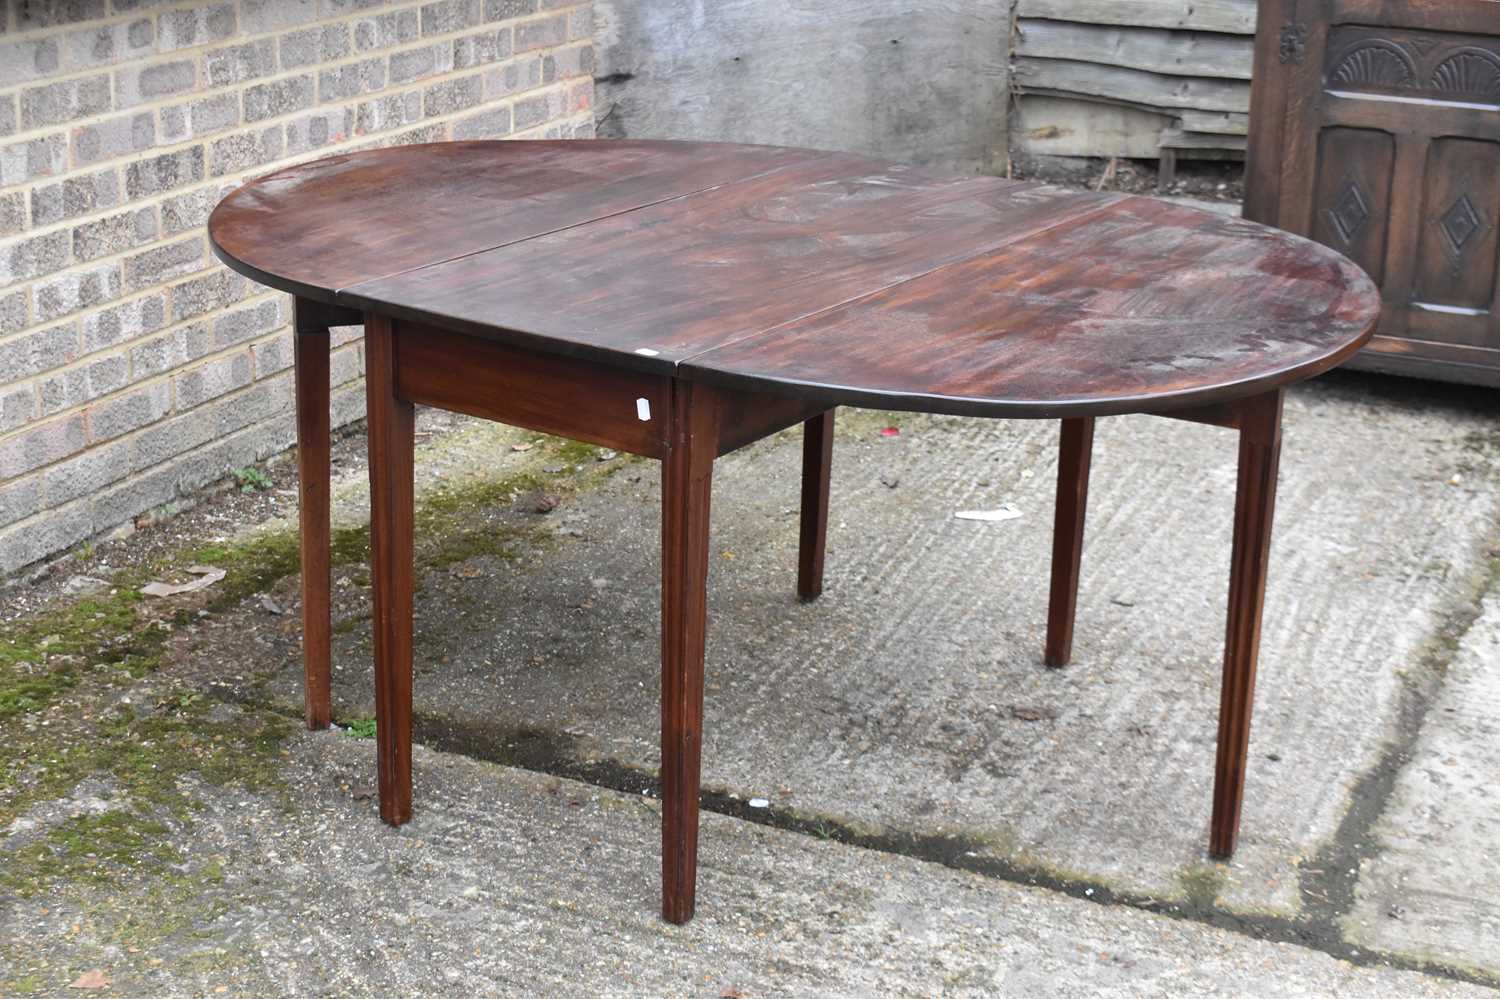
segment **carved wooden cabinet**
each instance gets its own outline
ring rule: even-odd
[[[1376,336],[1350,365],[1455,381],[1500,385],[1500,54],[1500,3],[1495,0],[1260,0],[1255,57],[1245,215],[1336,247],[1360,264],[1382,288],[1384,306]]]

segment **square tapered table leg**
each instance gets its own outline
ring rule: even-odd
[[[831,409],[805,421],[801,499],[799,551],[797,591],[802,600],[813,600],[822,593],[825,558],[835,411]]]
[[[410,819],[412,796],[411,744],[412,716],[414,469],[414,405],[396,394],[396,331],[390,319],[372,314],[366,318],[366,379],[371,515],[376,721],[380,814],[387,823],[398,826]]]
[[[662,913],[667,922],[687,923],[694,913],[701,757],[710,503],[712,471],[719,443],[719,400],[711,388],[684,381],[672,382],[667,450],[662,475],[662,650],[661,733],[663,802]]]
[[[305,720],[310,729],[326,728],[331,722],[330,661],[331,657],[330,544],[330,334],[325,315],[314,304],[300,298],[294,300],[294,372],[299,488],[299,513],[303,647],[305,678]]]
[[[1210,833],[1210,854],[1221,859],[1231,856],[1237,843],[1246,771],[1249,734],[1279,465],[1283,391],[1277,390],[1240,403],[1238,474],[1213,805]]]
[[[1054,528],[1054,540],[1046,640],[1044,658],[1046,665],[1053,668],[1062,668],[1070,662],[1075,621],[1095,420],[1091,417],[1066,419],[1062,420]]]

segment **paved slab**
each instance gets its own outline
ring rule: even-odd
[[[97,969],[111,984],[107,995],[168,997],[205,995],[668,996],[1041,996],[1474,997],[1493,995],[1487,990],[1414,973],[1357,966],[1317,953],[1123,908],[1109,907],[713,815],[704,821],[700,916],[686,928],[657,919],[658,815],[654,803],[576,783],[418,749],[424,803],[411,824],[398,831],[382,826],[370,801],[355,798],[374,778],[369,744],[336,733],[301,733],[286,743],[281,770],[292,796],[201,786],[193,831],[165,838],[189,854],[180,878],[199,887],[163,906],[150,887],[64,891],[0,907],[0,982],[24,973],[28,988],[55,995],[83,969]]]
[[[848,413],[836,450],[828,587],[815,605],[794,601],[798,439],[790,434],[722,461],[716,481],[704,782],[713,789],[768,798],[776,808],[878,834],[960,837],[976,855],[1043,878],[1076,878],[1129,894],[1207,902],[1238,911],[1305,916],[1304,863],[1336,839],[1354,786],[1397,732],[1403,695],[1444,623],[1480,589],[1496,520],[1495,412],[1365,380],[1344,378],[1303,387],[1291,396],[1242,842],[1232,865],[1210,864],[1206,844],[1235,462],[1230,432],[1150,417],[1100,422],[1074,666],[1051,672],[1040,665],[1057,426],[901,417],[899,437],[879,436],[886,417]],[[550,515],[559,544],[511,563],[484,556],[428,576],[417,599],[416,712],[470,752],[508,760],[518,741],[549,744],[559,753],[648,772],[657,765],[657,483],[652,465],[634,465]],[[352,617],[335,653],[335,701],[344,718],[371,714],[367,627]],[[994,525],[954,520],[954,510],[1016,504],[1023,518]],[[289,709],[301,700],[291,644],[276,694]],[[417,770],[416,809],[424,808],[426,776]],[[344,614],[359,614],[359,597],[345,597]]]
[[[1390,806],[1371,831],[1379,850],[1360,871],[1357,906],[1345,921],[1350,938],[1366,946],[1461,966],[1492,969],[1500,956],[1500,908],[1495,891],[1500,882],[1500,795],[1495,786],[1500,770],[1500,595],[1493,595],[1483,603],[1482,615],[1467,633],[1441,693],[1429,709],[1421,733],[1398,778]]]

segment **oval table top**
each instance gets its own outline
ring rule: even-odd
[[[213,252],[230,267],[262,283],[318,301],[420,321],[516,345],[699,381],[843,404],[969,415],[1047,417],[1167,410],[1240,398],[1316,375],[1346,359],[1369,337],[1380,306],[1378,290],[1357,266],[1331,249],[1268,227],[1153,198],[1081,192],[984,176],[950,176],[847,154],[761,146],[657,141],[446,142],[364,151],[293,166],[244,185],[221,201],[208,223]]]

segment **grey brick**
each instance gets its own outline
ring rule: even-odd
[[[174,0],[111,0],[111,6],[114,13],[118,14],[150,9],[170,4]]]
[[[129,381],[128,358],[122,353],[91,360],[74,368],[45,377],[39,383],[41,415],[45,417],[94,400],[124,387]]]
[[[31,129],[53,124],[63,124],[79,118],[109,110],[111,103],[109,75],[99,75],[57,82],[24,89],[20,95],[21,123],[23,128]]]
[[[60,182],[36,187],[31,191],[31,213],[33,225],[38,227],[116,206],[120,201],[120,183],[116,170],[109,168],[95,173],[70,177]]]
[[[510,56],[512,52],[512,35],[510,27],[458,38],[453,41],[454,51],[453,64],[456,69],[471,68],[495,62]]]
[[[320,0],[319,6],[320,16],[325,17],[336,16],[379,7],[385,5],[390,0]]]
[[[495,21],[517,17],[535,13],[537,9],[537,0],[483,0],[482,16],[485,21]]]
[[[163,235],[170,236],[204,225],[216,204],[227,191],[227,186],[211,185],[167,198],[160,203],[162,230]]]
[[[26,195],[18,191],[10,194],[0,194],[0,236],[16,235],[25,229],[27,224]]]
[[[187,239],[146,250],[124,259],[125,282],[128,288],[136,290],[159,284],[200,269],[205,261],[203,239],[196,235]]]
[[[331,418],[334,426],[342,426],[365,417],[366,413],[365,408],[366,395],[362,382],[356,381],[347,387],[334,390],[331,395],[330,404]]]
[[[0,572],[13,572],[64,550],[92,534],[91,510],[87,501],[79,501],[39,517],[33,517],[0,532]]]
[[[61,48],[56,37],[39,39],[26,39],[0,44],[0,87],[8,87],[40,80],[56,73],[60,63]]]
[[[279,49],[280,63],[283,70],[339,59],[348,54],[350,47],[349,32],[346,25],[339,23],[312,27],[288,33],[279,39]]]
[[[536,88],[541,85],[542,61],[538,56],[513,62],[486,70],[483,75],[485,83],[485,96],[487,100],[495,100]]]
[[[233,36],[236,29],[235,7],[231,1],[206,5],[196,4],[189,8],[164,12],[159,19],[159,43],[161,51],[165,52],[222,41]]]
[[[28,324],[27,293],[26,289],[19,289],[0,298],[0,336],[19,331]],[[5,377],[0,377],[0,382],[6,381]]]
[[[543,57],[542,83],[547,84],[558,80],[582,76],[592,76],[594,64],[594,50],[591,44],[556,51]]]
[[[421,7],[421,35],[425,37],[458,31],[479,23],[480,9],[479,0],[437,0],[437,2],[425,4]]]
[[[0,486],[0,525],[8,525],[39,512],[43,507],[40,475],[32,475],[7,482]]]
[[[290,28],[314,20],[318,14],[313,0],[241,0],[241,30],[246,36]]]
[[[448,140],[447,125],[443,123],[435,123],[406,131],[381,137],[369,146],[375,148],[386,148],[414,144],[439,142]]]
[[[105,11],[104,0],[45,0],[45,2],[35,2],[16,5],[16,28],[23,31],[72,23],[104,17]]]
[[[250,383],[252,374],[251,354],[247,351],[240,351],[226,357],[215,359],[195,368],[174,375],[177,403],[179,411],[190,409]]]
[[[349,106],[317,112],[299,117],[288,123],[285,128],[286,138],[286,154],[293,155],[319,148],[328,144],[342,141],[353,133],[354,111]]]
[[[249,294],[249,282],[242,276],[221,266],[212,272],[177,284],[171,287],[173,321],[176,322],[196,317],[212,310],[223,308],[241,300]]]
[[[217,433],[216,421],[205,418],[203,413],[198,412],[171,417],[143,430],[130,441],[131,447],[130,467],[132,471],[140,471],[161,463],[181,454],[209,443]]]
[[[86,261],[121,252],[150,242],[157,237],[158,229],[155,208],[146,207],[126,211],[75,226],[72,231],[73,255],[77,260]]]
[[[213,132],[239,124],[240,116],[238,103],[232,93],[228,93],[191,102],[188,107],[189,130],[191,135],[195,137]]]
[[[86,166],[102,161],[147,150],[156,144],[156,127],[154,114],[148,110],[119,116],[104,121],[75,128],[71,135],[71,146],[75,166]]]
[[[90,529],[96,534],[106,532],[125,524],[139,524],[142,514],[168,503],[178,496],[181,477],[179,469],[168,467],[126,480],[98,494],[87,503],[90,517]]]
[[[113,262],[68,272],[37,284],[33,289],[34,310],[38,321],[48,322],[81,309],[103,304],[119,297],[121,292],[119,269]]]
[[[62,173],[67,168],[67,144],[64,134],[60,133],[16,142],[0,147],[0,186],[16,185],[41,177]]]
[[[47,507],[55,507],[85,495],[97,493],[129,474],[129,448],[127,442],[117,442],[82,454],[52,466],[42,473],[42,489]]]
[[[594,123],[591,115],[581,120],[577,119],[556,123],[547,129],[546,138],[551,139],[591,139],[596,138]]]
[[[273,73],[276,69],[275,46],[271,39],[264,39],[211,50],[204,55],[204,62],[210,86],[219,87],[247,81]]]
[[[63,39],[70,69],[75,71],[81,68],[95,68],[127,59],[146,56],[155,50],[155,35],[151,19],[139,19],[132,22],[97,26],[69,33]]]
[[[84,420],[81,414],[75,414],[41,424],[0,441],[0,480],[16,477],[64,458],[83,449],[86,442]]]
[[[423,94],[423,109],[425,117],[433,117],[471,108],[483,101],[483,82],[481,76],[474,75],[463,78],[446,80],[428,87]]]
[[[8,432],[36,418],[37,414],[37,392],[31,383],[19,385],[0,386],[0,433]]]
[[[515,49],[518,53],[535,49],[560,45],[568,39],[567,18],[564,14],[519,24],[515,27]]]
[[[215,350],[227,348],[273,330],[283,323],[285,319],[282,309],[285,299],[278,296],[251,306],[243,307],[214,318],[212,328],[212,342]]]
[[[16,99],[10,95],[0,95],[0,136],[7,136],[16,133],[18,119]]]
[[[252,345],[252,354],[254,365],[254,377],[259,380],[281,371],[291,368],[294,362],[294,352],[291,334],[287,333],[261,343]]]
[[[418,11],[411,9],[383,13],[356,21],[353,26],[353,38],[355,51],[362,52],[378,49],[385,49],[416,40],[420,35],[420,21]]]
[[[216,140],[210,146],[210,176],[219,176],[240,171],[269,162],[283,155],[283,128],[277,124],[258,131],[235,133]]]
[[[293,77],[250,86],[244,92],[243,105],[245,122],[250,123],[308,108],[314,103],[314,79],[310,74]]]
[[[160,155],[129,164],[126,168],[125,179],[126,196],[132,200],[142,198],[174,189],[204,179],[204,148],[200,145]]]
[[[354,129],[356,134],[366,134],[413,123],[421,119],[421,94],[417,91],[409,91],[404,93],[387,95],[360,103],[356,108]]]
[[[94,443],[112,439],[160,420],[171,410],[172,393],[169,381],[161,380],[132,390],[116,397],[95,403],[87,408],[89,442]]]
[[[510,134],[512,128],[511,107],[506,106],[492,109],[455,121],[452,126],[452,138],[456,140],[468,140],[498,138]]]
[[[217,434],[221,438],[237,432],[255,424],[291,412],[295,405],[290,380],[284,377],[258,384],[213,407],[212,413]]]
[[[353,347],[334,351],[330,359],[330,385],[335,386],[346,384],[359,378],[363,372],[363,355],[358,345]]]
[[[240,122],[240,103],[238,95],[231,91],[161,109],[163,141],[172,142],[188,138],[196,138],[232,127]]]
[[[564,94],[558,90],[548,93],[521,99],[515,103],[513,111],[513,126],[518,132],[561,116],[564,112]]]
[[[165,294],[156,293],[113,306],[85,316],[82,323],[83,351],[89,353],[137,339],[165,325]]]
[[[205,320],[174,329],[133,346],[130,352],[133,377],[137,379],[165,373],[212,353],[213,346],[211,324]]]
[[[320,71],[318,77],[319,101],[325,102],[341,100],[382,89],[386,84],[386,62],[384,58],[375,57]]]
[[[176,61],[124,67],[115,72],[116,106],[123,109],[147,102],[188,92],[197,86],[196,62],[190,58]]]
[[[0,241],[0,286],[50,273],[60,269],[67,263],[69,251],[69,233],[65,231],[57,231],[41,235],[16,238]]]
[[[36,330],[0,345],[0,384],[13,383],[68,364],[79,355],[79,336],[77,324],[70,322],[49,328]]]
[[[391,54],[389,61],[391,84],[410,82],[424,77],[451,71],[453,67],[454,48],[446,43],[437,43],[426,47]]]
[[[593,5],[589,4],[571,12],[568,16],[569,24],[568,41],[578,41],[592,38],[594,31]]]

